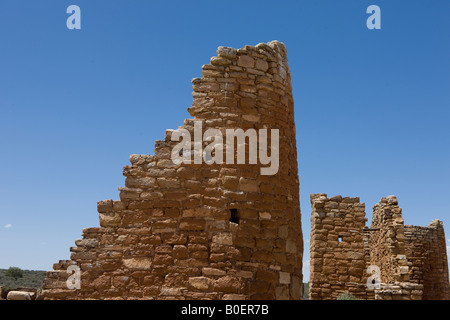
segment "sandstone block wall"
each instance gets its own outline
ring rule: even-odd
[[[383,283],[406,282],[409,280],[409,269],[405,253],[404,221],[402,215],[402,210],[398,205],[398,201],[396,197],[392,196],[385,197],[387,198],[382,198],[378,204],[374,205],[372,218],[371,229],[377,229],[371,235],[369,242],[370,250],[370,264],[379,266],[381,273],[381,280]]]
[[[380,289],[374,289],[375,296],[375,300],[422,300],[423,294],[423,285],[414,283],[406,282],[397,282],[390,284],[386,284],[384,283],[380,284]]]
[[[446,300],[450,299],[450,293],[448,269],[448,262],[447,258],[445,236],[442,221],[435,220],[430,223],[428,227],[422,227],[407,225],[405,227],[405,236],[406,252],[410,268],[410,282],[421,284],[423,287],[423,300]]]
[[[405,226],[401,209],[395,196],[384,197],[373,208],[373,216],[370,228],[365,227],[364,203],[360,203],[358,198],[343,198],[339,195],[328,199],[326,194],[311,194],[312,214],[311,222],[310,275],[309,294],[311,299],[335,299],[342,294],[351,294],[360,299],[395,300],[449,299],[449,281],[445,237],[442,222],[438,220],[433,221],[428,227]],[[368,266],[377,266],[380,272],[378,282],[379,288],[368,288],[367,281],[372,274],[367,273]],[[340,237],[341,241],[335,242]]]
[[[220,46],[215,57],[202,68],[202,77],[193,79],[193,105],[188,110],[193,118],[185,120],[184,125],[178,128],[188,130],[195,137],[194,122],[201,121],[203,132],[215,128],[224,134],[226,129],[279,129],[279,172],[273,175],[261,175],[262,163],[249,164],[247,151],[246,164],[175,164],[171,159],[171,153],[177,143],[171,140],[174,130],[167,130],[163,140],[155,141],[155,155],[130,155],[131,165],[124,166],[125,186],[120,188],[120,200],[105,200],[98,203],[100,227],[83,229],[82,239],[75,241],[70,260],[56,263],[53,271],[48,272],[42,295],[46,299],[300,299],[302,295],[302,257],[303,249],[300,214],[294,112],[290,74],[285,46],[277,41],[236,49]],[[81,268],[81,289],[68,290],[66,284],[70,264]]]
[[[364,242],[363,230],[366,220],[364,203],[360,203],[359,198],[343,198],[339,195],[328,199],[326,194],[312,194],[311,199],[312,207],[310,253],[311,253],[310,280],[309,288],[310,292],[310,299],[318,300],[335,299],[342,294],[349,293],[361,299],[366,299],[366,291],[365,284],[368,276],[366,272],[367,262],[366,250]]]

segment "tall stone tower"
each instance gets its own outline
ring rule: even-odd
[[[43,293],[44,299],[299,299],[303,296],[302,279],[302,259],[303,251],[299,199],[299,187],[293,101],[290,75],[285,45],[277,41],[236,49],[220,46],[209,64],[203,66],[202,77],[193,79],[193,105],[188,110],[193,119],[188,119],[176,130],[167,130],[163,140],[155,141],[155,155],[130,155],[131,165],[124,167],[125,187],[120,188],[120,201],[107,200],[98,202],[100,227],[83,229],[82,239],[75,241],[76,246],[71,248],[71,260],[64,260],[54,265],[54,270],[47,273]],[[217,147],[199,155],[198,150],[206,150],[212,141],[196,140],[208,131],[226,135],[230,130],[236,134],[240,129],[249,136],[244,140],[234,139],[223,148]],[[80,270],[81,288],[69,289],[68,284],[78,277],[66,268]],[[258,161],[250,160],[255,144],[251,132],[256,133]],[[177,149],[180,140],[190,136],[185,149]],[[173,161],[173,154],[189,159],[190,163]],[[223,162],[210,164],[223,151]],[[268,142],[267,155],[261,146],[266,137]],[[244,151],[245,161],[238,160],[239,150]],[[231,158],[225,157],[225,152],[234,151]],[[278,137],[270,134],[278,129]],[[272,161],[268,163],[269,152]]]

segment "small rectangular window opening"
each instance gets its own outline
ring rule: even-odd
[[[239,222],[240,218],[239,213],[237,209],[230,209],[231,216],[230,217],[230,222],[234,222],[233,223],[239,224]]]
[[[343,238],[343,236],[338,236],[338,241],[341,242],[342,242]]]

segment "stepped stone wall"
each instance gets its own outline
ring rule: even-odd
[[[339,196],[328,198],[326,194],[311,194],[312,212],[311,225],[310,272],[309,297],[314,300],[335,299],[344,294],[351,294],[359,299],[372,300],[405,300],[450,299],[448,267],[445,236],[442,222],[436,219],[427,227],[405,226],[401,209],[395,196],[384,197],[373,208],[372,222],[370,228],[366,227],[365,208],[364,204],[359,202],[359,198],[343,198]]]
[[[83,229],[82,239],[76,240],[69,260],[61,260],[47,274],[42,293],[43,299],[301,299],[303,293],[302,282],[302,259],[303,249],[300,214],[298,173],[293,100],[290,74],[285,46],[279,41],[236,49],[219,46],[216,56],[202,68],[202,77],[193,79],[193,105],[188,110],[192,117],[176,130],[166,130],[163,140],[155,141],[155,155],[130,155],[131,165],[124,166],[125,186],[120,188],[120,200],[105,200],[98,203],[100,226]],[[196,146],[192,139],[199,133],[194,130],[196,125],[201,124],[201,135],[210,129],[220,131],[224,136],[227,129],[279,130],[279,160],[277,174],[262,174],[267,165],[261,162],[240,164],[236,162],[229,164],[206,164],[207,156],[202,163],[175,163],[170,159],[174,150],[184,157],[195,158]],[[194,154],[176,149],[178,141],[172,141],[172,135],[186,129],[191,135],[188,145],[194,147]],[[73,265],[81,269],[81,289],[68,289],[66,281],[70,275],[66,269]],[[234,148],[246,146],[246,159],[249,159],[250,142],[238,142]],[[211,155],[224,151],[216,147]],[[276,146],[269,138],[269,149]],[[209,145],[208,141],[203,141],[203,147]]]

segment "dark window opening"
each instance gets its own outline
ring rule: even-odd
[[[230,209],[231,216],[230,217],[230,222],[234,222],[233,223],[239,224],[239,222],[240,218],[239,213],[237,209]]]

